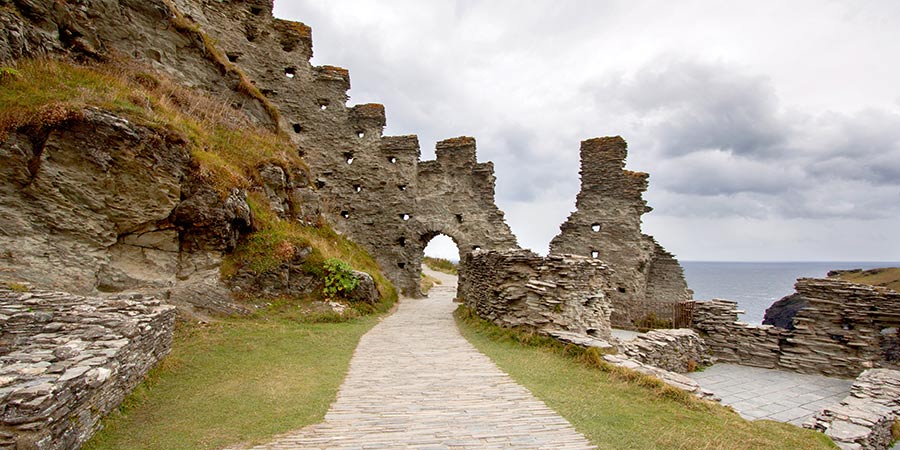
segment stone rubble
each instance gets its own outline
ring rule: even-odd
[[[681,374],[656,367],[640,362],[623,355],[613,354],[603,356],[604,360],[613,365],[655,377],[659,379],[668,385],[685,391],[703,399],[713,401],[718,401],[720,400],[716,395],[709,391],[701,388],[697,382]]]
[[[65,293],[35,290],[17,293],[0,283],[0,449],[58,450],[78,448],[99,428],[99,419],[113,410],[157,362],[170,351],[176,308],[153,298],[137,295],[102,298],[77,296]]]
[[[694,371],[698,368],[712,365],[715,361],[705,343],[695,331],[690,329],[670,329],[666,330],[653,330],[639,335],[630,341],[619,344],[618,349],[621,354],[639,362],[666,370],[678,373],[686,373]]]
[[[814,416],[804,427],[813,429],[826,433],[842,450],[881,450],[890,448],[892,439],[891,428],[900,418],[900,371],[887,369],[869,369],[862,373],[856,380],[850,390],[850,394],[837,405],[826,408]]]
[[[737,320],[739,312],[736,302],[721,300],[695,303],[693,316],[694,328],[700,332],[716,357],[723,361],[768,368],[781,368],[798,372],[852,378],[868,368],[879,367],[900,369],[900,341],[898,331],[900,324],[900,294],[890,289],[831,279],[805,279],[797,280],[796,293],[806,299],[810,304],[796,313],[793,320],[794,330],[787,330],[768,325],[752,326]]]

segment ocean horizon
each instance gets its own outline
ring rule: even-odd
[[[688,286],[694,291],[694,299],[701,301],[715,299],[724,299],[738,302],[739,309],[744,310],[745,314],[739,316],[739,320],[753,324],[761,324],[765,311],[772,303],[794,292],[794,285],[797,279],[806,277],[823,278],[831,270],[869,269],[883,267],[900,267],[900,262],[892,261],[804,261],[788,262],[782,261],[760,262],[730,261],[693,261],[681,260]]]

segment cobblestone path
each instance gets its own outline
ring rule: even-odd
[[[377,325],[362,338],[351,362],[349,373],[323,423],[301,429],[254,449],[340,449],[417,448],[421,449],[492,448],[528,448],[579,449],[594,448],[570,424],[499,369],[460,335],[451,315],[456,306],[452,301],[456,291],[456,277],[431,272],[442,279],[443,284],[434,287],[428,299],[402,301],[397,311]]]

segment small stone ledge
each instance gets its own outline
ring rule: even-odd
[[[655,377],[659,379],[668,385],[688,392],[702,399],[717,402],[721,400],[716,395],[709,391],[702,389],[697,382],[683,375],[663,369],[646,364],[640,362],[622,355],[604,355],[604,360],[615,366],[636,371],[643,374]]]
[[[699,367],[711,366],[715,361],[705,343],[696,332],[690,329],[671,329],[669,330],[653,330],[639,335],[630,341],[623,343],[618,346],[620,353],[632,359],[658,368],[679,373],[688,373]]]
[[[816,414],[804,427],[824,432],[843,450],[872,449],[888,449],[892,443],[891,428],[895,421],[900,419],[900,371],[887,369],[869,369],[862,373],[856,380],[850,390],[850,394],[838,404],[827,408]]]
[[[24,448],[39,450],[79,448],[99,428],[99,419],[114,409],[156,363],[170,351],[176,308],[149,297],[136,295],[105,298],[82,297],[64,293],[43,291],[16,292],[0,285],[0,406],[0,449]]]

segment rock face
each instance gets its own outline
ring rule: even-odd
[[[550,254],[574,254],[601,259],[613,269],[610,278],[612,288],[608,293],[613,305],[612,324],[617,327],[632,328],[648,314],[647,304],[668,304],[690,300],[691,296],[683,276],[683,270],[673,256],[667,252],[651,237],[641,233],[641,216],[651,210],[641,196],[648,186],[648,174],[624,170],[627,145],[621,137],[606,137],[583,141],[581,145],[581,189],[576,201],[577,209],[561,227],[561,233],[550,242]],[[652,311],[659,317],[665,309],[660,309],[659,313]]]
[[[46,450],[79,448],[97,428],[99,419],[116,407],[154,365],[170,351],[175,314],[174,308],[152,298],[136,296],[106,299],[83,297],[51,291],[15,292],[0,285],[0,415],[0,448]]]
[[[51,129],[13,131],[0,145],[0,158],[5,162],[0,170],[0,229],[0,255],[4,278],[28,281],[42,287],[68,290],[76,293],[142,291],[163,295],[185,307],[227,312],[237,311],[220,280],[217,269],[223,253],[234,247],[239,232],[249,230],[249,209],[240,190],[223,200],[212,188],[191,176],[190,157],[185,143],[101,110],[86,109]]]
[[[620,353],[632,359],[651,366],[678,373],[689,373],[701,367],[712,365],[715,361],[705,343],[695,331],[690,329],[672,329],[668,330],[654,330],[638,335],[634,340],[618,345]]]
[[[889,448],[893,439],[891,430],[896,420],[900,420],[900,371],[885,369],[869,369],[862,373],[856,380],[851,388],[850,395],[836,405],[826,408],[814,416],[809,423],[805,423],[804,427],[813,429],[826,433],[842,450],[884,450]]]
[[[603,263],[595,259],[568,255],[551,255],[545,258],[526,250],[489,251],[479,250],[468,255],[465,264],[467,271],[466,279],[460,284],[459,292],[466,305],[474,310],[479,316],[504,327],[522,327],[542,332],[555,331],[566,331],[607,340],[611,339],[611,328],[609,323],[610,305],[604,293],[604,286],[607,270]]]
[[[788,330],[774,327],[770,325],[752,326],[737,320],[738,311],[736,302],[717,300],[709,302],[696,302],[694,310],[694,328],[704,334],[704,339],[718,358],[724,361],[769,368],[777,367],[800,372],[846,377],[854,377],[866,369],[876,367],[900,369],[900,293],[889,289],[831,279],[804,279],[798,280],[795,286],[797,296],[805,298],[809,305],[798,311],[793,319],[794,329]]]
[[[798,312],[809,305],[809,302],[803,297],[796,294],[792,294],[781,299],[773,303],[770,307],[766,309],[762,323],[764,325],[769,325],[788,330],[794,330],[794,325],[793,321]]]

